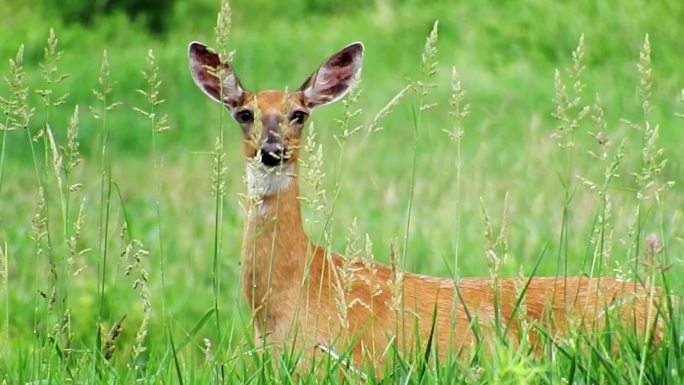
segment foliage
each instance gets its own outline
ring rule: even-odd
[[[560,4],[538,0],[491,3],[476,1],[270,1],[233,1],[233,28],[224,48],[235,51],[233,64],[247,89],[297,87],[326,54],[356,39],[367,45],[362,85],[346,103],[316,111],[316,133],[307,139],[307,232],[337,250],[350,250],[408,270],[440,276],[603,275],[654,280],[681,296],[684,208],[684,145],[681,62],[684,3],[676,1],[597,2],[582,0]],[[136,12],[159,14],[168,25],[164,35],[151,34],[142,23],[112,10],[128,2],[66,2],[60,5],[8,0],[0,10],[0,58],[4,82],[0,87],[0,280],[0,377],[10,383],[62,382],[161,383],[295,382],[296,354],[272,366],[250,336],[250,319],[241,294],[239,259],[242,209],[236,196],[244,190],[239,131],[220,107],[207,101],[193,85],[187,70],[186,46],[193,39],[213,44],[218,1],[175,0],[145,11],[146,2],[135,2]],[[398,360],[390,381],[405,383],[526,383],[679,383],[683,369],[682,308],[664,316],[669,322],[664,346],[654,349],[622,330],[619,354],[613,354],[610,337],[599,342],[581,334],[564,346],[546,345],[554,354],[540,356],[497,339],[491,355],[477,354],[467,363],[454,359],[422,372],[415,357]],[[358,375],[340,372],[339,361],[327,360],[321,370],[328,382],[360,382]],[[51,7],[67,14],[94,7],[92,23],[83,25],[63,20]],[[421,57],[425,41],[438,18],[439,27]],[[319,376],[297,380],[316,384]]]
[[[119,0],[97,1],[66,0],[58,2],[47,2],[41,3],[45,13],[53,13],[59,15],[65,23],[69,24],[74,23],[80,23],[90,27],[102,18],[117,12],[122,12],[133,21],[142,22],[151,33],[158,34],[162,34],[166,32],[168,28],[168,20],[172,10],[175,0]]]

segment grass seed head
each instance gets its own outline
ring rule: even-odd
[[[225,160],[225,154],[223,148],[223,143],[221,137],[217,137],[214,146],[212,168],[212,182],[211,186],[213,195],[217,197],[223,197],[225,194],[225,181],[227,170],[227,166]]]
[[[391,113],[408,92],[412,89],[413,85],[414,84],[410,83],[403,88],[382,108],[379,111],[374,117],[369,125],[367,129],[368,133],[372,133],[380,131],[384,128],[380,125],[382,120]]]
[[[105,360],[110,361],[115,351],[116,347],[116,342],[119,338],[123,330],[123,322],[127,316],[125,314],[122,318],[114,323],[105,337],[103,345],[102,352]]]
[[[219,57],[221,62],[227,63],[232,62],[233,52],[228,50],[227,48],[232,26],[232,10],[228,0],[222,0],[217,18],[215,29],[216,41]]]
[[[4,79],[10,91],[10,96],[6,98],[0,97],[0,105],[5,115],[5,122],[0,122],[0,129],[8,131],[19,129],[28,129],[29,122],[35,111],[28,103],[29,88],[26,84],[26,77],[23,65],[24,45],[22,44],[19,48],[15,57],[9,60],[9,74]]]
[[[421,65],[423,80],[432,77],[437,73],[438,63],[436,60],[436,56],[438,51],[436,46],[438,39],[438,29],[439,21],[434,21],[430,34],[426,39],[421,57]]]
[[[76,167],[81,163],[82,159],[80,156],[79,146],[79,130],[80,114],[78,105],[76,105],[73,113],[69,121],[67,132],[67,145],[61,147],[61,152],[66,161],[63,164],[63,171],[67,180],[69,178]],[[73,187],[74,185],[69,186],[70,191],[76,191]]]
[[[652,72],[651,49],[649,35],[646,33],[639,55],[639,63],[636,65],[639,73],[639,81],[638,92],[639,96],[642,100],[642,108],[644,115],[648,114],[653,108],[650,99],[652,95],[653,82],[652,79]]]
[[[556,108],[552,116],[559,121],[556,132],[552,135],[557,139],[558,146],[562,148],[571,148],[575,146],[574,134],[590,111],[590,107],[582,104],[582,92],[586,86],[582,80],[582,75],[585,68],[584,61],[585,52],[584,41],[584,36],[582,35],[579,40],[578,45],[572,54],[573,62],[572,68],[568,72],[568,79],[572,85],[570,89],[563,79],[560,71],[556,69],[554,75],[554,88],[555,92],[554,101]]]
[[[300,197],[300,200],[311,207],[315,213],[325,214],[327,206],[326,190],[323,188],[325,175],[323,171],[323,164],[324,158],[322,145],[316,141],[317,133],[315,126],[312,121],[308,127],[303,149],[303,155],[299,164],[303,170],[302,177],[303,182],[310,187],[310,192]],[[314,213],[314,218],[305,218],[309,224],[317,223],[318,221]]]
[[[453,124],[451,129],[443,129],[442,131],[446,133],[453,140],[458,140],[463,136],[462,122],[470,113],[470,104],[466,102],[466,94],[467,94],[462,85],[461,79],[455,67],[452,67],[451,84],[451,88],[452,92],[449,99],[449,104],[451,108],[449,114],[453,119]]]
[[[67,74],[58,74],[59,70],[58,66],[62,56],[62,52],[58,50],[58,40],[53,28],[51,28],[49,34],[47,45],[44,49],[44,61],[39,65],[43,74],[43,79],[47,86],[45,89],[35,90],[42,97],[45,104],[48,108],[61,105],[65,103],[69,94],[66,93],[56,98],[53,98],[54,91],[53,87],[62,82],[70,76]]]
[[[396,249],[396,241],[390,244],[390,258],[391,278],[390,282],[391,302],[390,308],[395,312],[399,313],[403,307],[404,274],[404,273],[401,267],[401,262],[399,259],[399,255]]]

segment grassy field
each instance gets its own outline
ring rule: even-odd
[[[399,248],[405,270],[446,277],[531,275],[579,275],[654,278],[680,297],[683,292],[684,212],[684,74],[682,70],[684,3],[677,1],[544,2],[418,1],[332,2],[305,0],[278,4],[262,1],[232,1],[232,27],[227,47],[235,52],[233,65],[246,89],[298,87],[326,56],[354,40],[366,45],[360,94],[348,127],[360,129],[346,136],[338,122],[346,116],[342,102],[320,110],[313,117],[317,142],[322,145],[322,187],[303,186],[308,195],[324,190],[324,207],[305,207],[309,236],[319,239],[329,218],[330,247],[342,252],[352,238],[372,239],[367,255],[387,264],[391,243]],[[8,383],[264,383],[317,382],[315,377],[294,379],[285,363],[273,372],[264,369],[249,342],[250,315],[242,296],[239,259],[242,224],[240,196],[245,190],[240,131],[230,117],[195,88],[188,71],[187,44],[195,39],[216,47],[217,0],[176,0],[165,35],[150,34],[143,25],[118,14],[100,18],[91,27],[65,23],[38,2],[6,0],[0,10],[0,71],[7,81],[0,85],[0,141],[0,377]],[[643,343],[608,364],[609,350],[565,357],[536,357],[503,345],[492,358],[482,357],[471,365],[455,364],[421,378],[408,366],[390,381],[401,383],[681,383],[684,369],[683,315],[677,313],[664,348],[652,350]],[[425,41],[435,22],[439,21],[434,74],[420,65]],[[417,82],[426,86],[424,95],[412,88],[372,130],[377,115],[401,89]],[[493,248],[498,258],[486,258],[488,227],[505,235]],[[215,194],[217,159],[227,170],[220,173],[223,195]],[[57,40],[48,41],[52,27]]]

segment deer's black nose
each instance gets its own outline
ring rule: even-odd
[[[277,143],[266,143],[260,150],[261,157],[261,161],[265,166],[272,167],[276,166],[284,162],[284,154],[283,149],[281,144]]]

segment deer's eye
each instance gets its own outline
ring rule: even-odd
[[[253,122],[254,118],[253,112],[247,109],[245,109],[237,112],[234,116],[238,123],[249,123]]]
[[[292,113],[290,117],[290,122],[294,123],[295,124],[303,124],[306,119],[309,115],[305,112],[300,110],[297,110]]]

